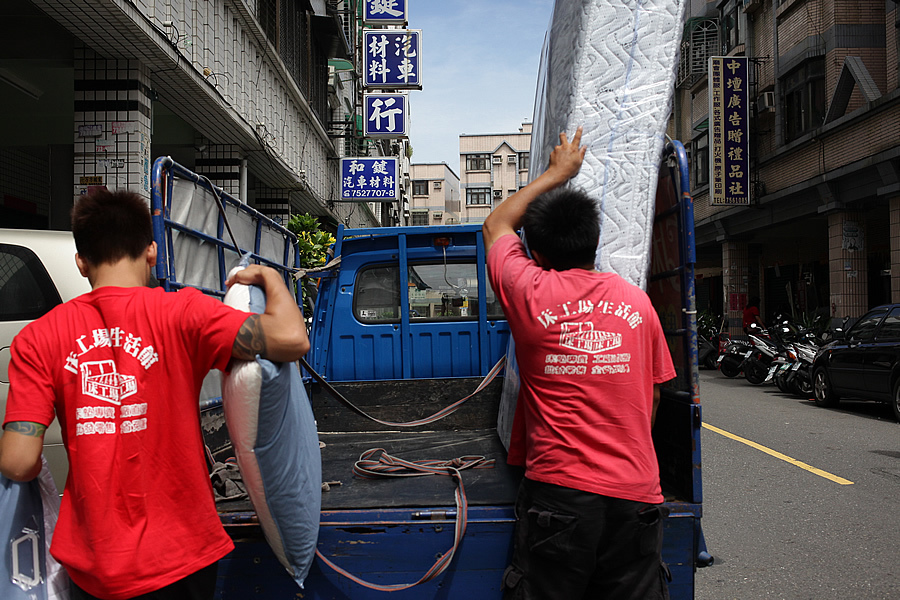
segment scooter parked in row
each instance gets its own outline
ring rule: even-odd
[[[724,353],[726,345],[730,339],[730,335],[723,331],[725,322],[722,318],[716,317],[711,314],[703,314],[698,317],[698,364],[710,369],[715,369],[720,355]]]

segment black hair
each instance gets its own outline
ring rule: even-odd
[[[128,190],[110,191],[104,188],[80,197],[76,200],[71,212],[72,229],[77,251],[81,258],[96,266],[101,264],[114,263],[124,258],[137,259],[153,241],[152,226],[148,204],[142,197]]]
[[[561,188],[541,195],[528,205],[523,218],[523,227],[529,248],[540,253],[549,263],[550,267],[556,270],[563,270],[588,266],[594,264],[600,233],[599,216],[595,202],[583,191],[571,188]]]

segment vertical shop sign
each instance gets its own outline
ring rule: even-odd
[[[749,102],[748,59],[744,57],[711,57],[709,64],[709,127],[710,167],[710,200],[713,205],[750,205],[749,144]]]
[[[421,30],[363,30],[363,41],[364,63],[363,67],[364,87],[370,89],[421,89]]]
[[[403,138],[408,137],[408,97],[404,94],[364,94],[363,100],[364,112],[364,133],[365,137],[396,138]]]
[[[404,26],[407,24],[408,12],[407,0],[364,0],[364,7],[363,20],[365,26],[396,25]]]
[[[398,176],[399,160],[395,157],[357,157],[353,158],[342,158],[340,162],[341,180],[341,201],[363,202],[384,201],[395,201],[399,199]]]

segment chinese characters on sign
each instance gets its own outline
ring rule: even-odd
[[[363,104],[364,108],[364,136],[369,137],[377,137],[400,138],[408,136],[408,119],[407,96],[403,94],[364,94]]]
[[[363,30],[363,38],[364,66],[363,64],[364,87],[382,89],[421,89],[420,69],[421,61],[421,30]]]
[[[407,23],[407,0],[365,0],[363,20],[365,25],[398,25],[405,26]]]
[[[749,142],[749,100],[748,61],[746,57],[711,57],[709,65],[709,130],[710,166],[710,198],[713,205],[750,205]]]
[[[341,201],[359,201],[363,202],[378,201],[394,201],[399,199],[398,182],[398,164],[399,160],[395,157],[358,157],[354,158],[342,158],[340,162],[341,178]]]

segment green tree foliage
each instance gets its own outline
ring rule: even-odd
[[[295,234],[298,238],[297,249],[301,269],[310,269],[323,266],[328,260],[328,248],[336,241],[333,235],[322,230],[317,218],[308,214],[297,214],[292,216],[287,225],[288,230]],[[307,318],[311,317],[316,288],[305,276],[302,280],[304,314]]]

